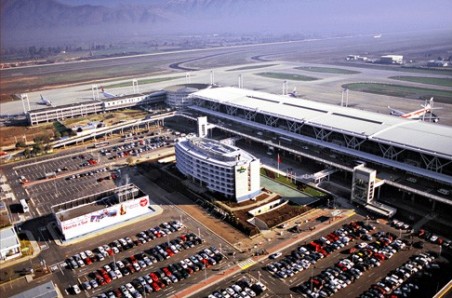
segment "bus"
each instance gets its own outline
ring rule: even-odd
[[[24,213],[25,213],[29,212],[29,207],[25,199],[21,199],[20,202],[21,205]]]

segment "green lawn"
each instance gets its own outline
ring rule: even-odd
[[[258,73],[257,75],[269,78],[285,80],[304,81],[311,81],[318,80],[318,78],[307,76],[296,74],[285,73],[273,72],[265,72],[263,73]]]
[[[452,78],[439,78],[427,77],[407,76],[392,76],[394,77],[390,77],[390,78],[395,80],[406,81],[425,84],[435,85],[439,86],[452,87]]]
[[[414,87],[399,85],[376,83],[351,83],[342,85],[343,88],[347,88],[351,90],[355,91],[399,97],[415,99],[427,99],[434,96],[436,102],[452,103],[452,91],[424,88]]]
[[[305,67],[295,67],[294,69],[306,71],[322,73],[342,74],[357,74],[361,72],[349,70],[336,68],[318,67],[313,67],[307,66]]]
[[[264,64],[260,65],[254,65],[241,67],[237,68],[229,69],[226,71],[234,71],[247,70],[263,68],[269,67],[277,65],[278,64]]]

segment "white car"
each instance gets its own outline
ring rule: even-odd
[[[90,250],[86,250],[85,253],[88,257],[93,258],[94,256],[93,252]]]
[[[368,246],[368,243],[364,242],[363,242],[359,244],[358,243],[358,248],[364,248]]]
[[[80,294],[81,292],[81,291],[78,285],[74,285],[72,288],[75,294]]]
[[[281,255],[282,257],[282,253],[281,252],[277,252],[272,254],[268,257],[271,259],[276,259],[280,257]]]

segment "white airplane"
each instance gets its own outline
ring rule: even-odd
[[[382,37],[382,34],[378,34],[376,35],[372,36],[377,39]]]
[[[46,98],[41,95],[40,96],[40,102],[39,100],[38,104],[48,105],[46,106],[51,106],[53,107],[54,105],[50,100]]]
[[[103,87],[101,87],[101,92],[104,96],[105,97],[110,99],[112,98],[116,98],[117,96],[108,92],[105,91]]]
[[[288,93],[287,95],[291,97],[296,97],[294,98],[298,97],[297,91],[295,86],[293,90],[293,91]]]
[[[420,120],[434,122],[438,122],[440,118],[436,115],[432,113],[432,110],[437,109],[442,109],[440,108],[433,108],[433,96],[427,103],[427,99],[425,103],[426,104],[421,105],[422,107],[423,108],[412,112],[406,113],[402,111],[394,109],[389,106],[388,107],[389,111],[390,109],[390,114],[393,115],[401,117],[407,119]],[[431,114],[427,116],[426,115],[426,114]]]

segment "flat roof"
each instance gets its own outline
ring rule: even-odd
[[[58,292],[53,282],[54,281],[50,281],[48,282],[47,282],[30,289],[13,296],[10,296],[10,298],[52,298],[61,297]]]
[[[100,101],[94,101],[90,102],[83,102],[73,103],[61,105],[57,105],[49,107],[47,107],[39,109],[35,109],[31,110],[28,112],[29,114],[33,113],[37,113],[49,111],[55,111],[61,109],[78,107],[85,106],[101,105],[103,103]]]
[[[130,98],[144,96],[148,95],[149,94],[139,93],[134,93],[136,94],[119,95],[115,97],[109,98],[101,98],[98,100],[105,102],[118,100]]]
[[[11,227],[7,227],[0,230],[0,247],[2,250],[6,249],[8,250],[13,247],[20,246],[20,242],[19,241],[16,233],[14,229],[14,227],[10,226]]]
[[[277,95],[263,92],[231,87],[222,87],[220,88],[204,89],[192,94],[191,97],[198,97],[206,100],[236,107],[294,121],[315,127],[322,128],[365,139],[371,139],[384,144],[397,146],[448,159],[452,159],[452,128],[444,125],[409,119],[351,108],[322,103],[283,95]]]
[[[132,199],[138,199],[146,194],[134,184],[129,184],[127,185],[108,190],[107,191],[87,196],[68,202],[53,206],[52,209],[56,216],[62,216],[66,220],[72,219],[93,212],[105,209],[107,207],[113,206],[119,204],[118,193],[125,194],[132,194],[132,189],[135,195],[122,197],[122,201],[126,201]]]

